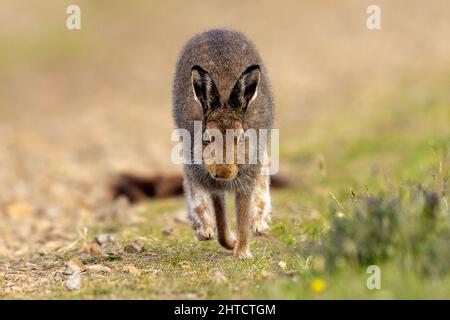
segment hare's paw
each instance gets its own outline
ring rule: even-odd
[[[196,235],[198,239],[198,240],[202,241],[211,240],[215,237],[215,230],[213,226],[209,225],[203,225],[196,228],[195,229]]]
[[[215,222],[214,213],[212,205],[209,194],[199,190],[196,190],[196,195],[192,197],[192,191],[189,200],[189,217],[193,224],[193,227],[196,232],[196,235],[199,240],[212,240],[215,236]]]
[[[252,229],[254,234],[258,236],[265,235],[263,234],[268,234],[270,228],[268,223],[270,222],[270,219],[257,219],[253,222]]]
[[[243,248],[235,247],[234,254],[235,257],[239,259],[249,259],[253,257],[251,253],[249,248]]]
[[[236,239],[235,241],[235,237],[231,232],[222,237],[219,236],[219,243],[225,248],[229,250],[233,250],[235,247]]]

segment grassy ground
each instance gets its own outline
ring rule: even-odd
[[[139,225],[120,224],[116,221],[88,231],[74,249],[62,256],[64,261],[77,256],[85,265],[100,264],[111,268],[111,273],[94,276],[86,274],[82,278],[82,290],[70,292],[60,283],[55,283],[29,295],[8,295],[9,298],[208,298],[286,298],[293,299],[316,298],[449,298],[450,278],[447,271],[442,275],[424,275],[401,264],[398,253],[390,258],[372,262],[382,268],[382,290],[370,290],[366,288],[367,265],[359,263],[331,272],[322,267],[324,256],[314,245],[325,241],[333,228],[333,217],[337,214],[349,215],[368,194],[387,196],[396,194],[401,186],[417,184],[428,190],[438,190],[444,223],[449,224],[448,190],[440,182],[445,183],[449,173],[450,127],[450,94],[443,89],[448,80],[444,79],[418,86],[407,83],[391,95],[375,101],[371,112],[348,111],[353,114],[325,122],[317,121],[311,129],[323,132],[306,143],[298,139],[295,147],[282,151],[282,159],[298,179],[298,185],[292,189],[273,192],[274,211],[271,237],[255,238],[252,244],[254,258],[247,261],[238,261],[214,241],[198,242],[183,215],[184,199],[171,199],[152,201],[131,209],[140,219]],[[123,247],[137,239],[144,241],[144,250],[140,253],[122,253],[104,257],[91,257],[82,253],[93,241],[94,235],[107,232],[118,236],[117,245]],[[140,270],[140,276],[133,276],[123,271],[124,265],[132,265]],[[409,201],[397,214],[417,209],[418,203]],[[397,105],[395,113],[389,111],[392,105]],[[407,246],[398,248],[399,252],[408,250]],[[376,241],[367,237],[367,243]],[[171,227],[172,232],[162,232]],[[370,227],[362,224],[361,229]]]
[[[229,6],[229,1],[210,3],[194,2],[182,11],[176,1],[154,6],[140,1],[125,9],[118,1],[105,8],[82,1],[83,32],[69,33],[64,28],[65,6],[59,7],[53,2],[43,2],[36,6],[11,0],[0,14],[1,32],[0,93],[0,217],[0,284],[0,298],[88,299],[241,298],[301,299],[358,298],[450,298],[449,257],[445,249],[450,245],[448,182],[450,171],[450,48],[446,40],[450,27],[445,1],[436,1],[424,11],[422,2],[381,2],[385,24],[379,34],[365,30],[365,7],[351,0],[345,6],[318,1],[313,4],[291,1],[275,10],[270,3]],[[270,236],[252,239],[253,260],[238,261],[214,241],[198,242],[186,218],[183,198],[152,200],[132,206],[120,200],[112,203],[107,192],[108,178],[126,170],[139,173],[180,171],[167,160],[171,150],[170,87],[175,58],[181,45],[191,34],[218,24],[244,30],[256,42],[269,68],[276,100],[281,145],[280,156],[281,172],[292,177],[294,187],[272,191],[274,213]],[[81,273],[81,289],[67,290],[66,264],[76,258],[89,269]],[[366,283],[370,263],[381,267],[381,290],[368,290]],[[114,240],[99,247],[94,240],[100,234],[114,235]],[[144,246],[138,253],[127,253],[125,247],[137,241]],[[275,22],[269,29],[260,19],[270,14]],[[372,216],[381,217],[381,227],[373,223]],[[203,14],[220,10],[221,18]],[[430,204],[436,194],[437,208]],[[230,203],[229,216],[235,216]]]

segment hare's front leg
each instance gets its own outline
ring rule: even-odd
[[[227,220],[226,211],[225,192],[219,192],[221,193],[216,193],[212,195],[212,200],[215,213],[217,230],[217,234],[218,240],[221,245],[227,249],[232,250],[235,244],[235,240],[229,228]]]
[[[253,199],[254,204],[251,209],[251,219],[250,223],[253,231],[256,235],[261,235],[267,233],[269,229],[269,225],[271,218],[271,211],[270,184],[270,176],[267,174],[261,174],[259,177],[253,193]]]
[[[185,178],[184,186],[188,204],[189,217],[192,222],[196,235],[199,240],[210,240],[214,238],[215,230],[214,209],[210,193],[196,186]]]
[[[246,258],[250,258],[252,256],[250,252],[249,245],[250,222],[250,218],[252,202],[252,195],[242,194],[236,193],[237,224],[238,225],[238,229],[236,242],[234,250],[234,255],[238,258],[242,259]]]

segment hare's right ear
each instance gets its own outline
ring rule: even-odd
[[[252,65],[246,69],[237,81],[232,90],[229,99],[229,104],[234,108],[241,110],[245,112],[252,101],[256,98],[260,78],[261,68],[257,65]]]
[[[200,102],[203,109],[204,114],[206,115],[208,110],[213,110],[220,107],[220,96],[217,88],[214,82],[211,78],[207,71],[197,65],[192,67],[191,74],[191,78],[194,94],[195,99]]]

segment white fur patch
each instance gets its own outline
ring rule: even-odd
[[[186,195],[188,203],[188,209],[189,217],[193,224],[197,237],[201,240],[208,240],[214,238],[215,234],[215,219],[213,206],[210,194],[202,189],[193,187],[190,183],[186,183]]]
[[[271,220],[271,213],[272,209],[271,205],[270,188],[270,175],[260,175],[259,179],[256,185],[254,192],[252,196],[252,201],[253,205],[251,209],[251,223],[253,232],[257,235],[266,232],[269,228],[269,224]]]
[[[256,87],[254,95],[252,97],[249,102],[249,105],[255,100],[258,94],[258,90]]]

